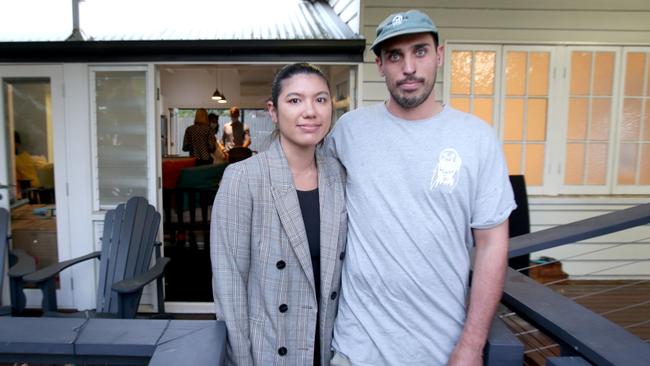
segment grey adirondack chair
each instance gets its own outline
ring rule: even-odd
[[[23,290],[23,276],[35,271],[35,262],[33,258],[20,249],[10,250],[9,245],[10,236],[8,231],[10,218],[9,212],[4,208],[0,208],[0,290],[2,289],[5,270],[4,266],[8,261],[9,267],[8,275],[9,281],[11,306],[0,306],[0,315],[8,315],[10,314],[17,315],[24,310],[26,303],[26,299]]]
[[[160,222],[160,215],[143,197],[133,197],[126,202],[107,212],[105,217],[101,251],[94,252],[84,256],[51,265],[25,277],[25,282],[36,283],[43,292],[42,306],[45,316],[60,316],[56,312],[55,276],[63,270],[75,264],[97,257],[100,262],[96,310],[86,311],[74,314],[74,316],[120,318],[135,318],[144,286],[154,280],[158,280],[159,289],[162,284],[162,275],[170,258],[158,258],[153,267],[149,268],[154,246],[159,245],[155,240]]]

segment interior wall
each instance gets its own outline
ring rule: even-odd
[[[235,105],[241,108],[263,108],[265,100],[264,95],[242,96],[239,71],[234,68],[215,70],[197,68],[189,69],[180,68],[178,69],[163,69],[160,73],[161,80],[160,85],[164,111],[170,108],[228,108]],[[217,87],[227,98],[228,103],[220,104],[210,98]]]
[[[220,66],[217,70],[214,65],[183,65],[161,67],[160,74],[161,113],[166,113],[169,108],[193,108],[220,109],[235,106],[245,109],[265,108],[266,101],[270,96],[272,79],[275,73],[282,65],[230,65]],[[336,91],[336,86],[349,76],[349,65],[325,65],[320,68],[328,76],[332,92]],[[227,98],[228,103],[220,104],[210,98],[217,87]]]

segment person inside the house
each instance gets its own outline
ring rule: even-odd
[[[508,218],[515,205],[501,146],[491,126],[476,117],[456,110],[436,100],[434,90],[437,71],[443,62],[444,48],[439,42],[437,28],[427,15],[417,9],[390,15],[377,27],[377,36],[371,47],[375,54],[379,74],[384,78],[388,93],[387,102],[358,109],[342,116],[325,143],[325,148],[342,163],[346,172],[346,194],[349,228],[345,261],[342,274],[341,297],[334,330],[332,365],[482,365],[482,352],[502,291],[506,266],[508,239]],[[470,269],[473,256],[474,262],[470,288]],[[407,140],[409,144],[394,144]]]
[[[220,142],[223,150],[227,153],[231,149],[234,147],[249,147],[251,143],[249,126],[239,120],[240,114],[240,110],[237,106],[230,107],[230,115],[231,121],[224,125],[222,138]]]
[[[212,155],[214,165],[215,164],[222,164],[227,163],[227,158],[222,148],[221,144],[217,144],[215,149]],[[215,141],[217,139],[218,131],[219,130],[218,117],[215,113],[209,113],[208,116],[209,125],[211,129],[212,133],[215,137]]]
[[[18,187],[18,198],[26,198],[27,192],[29,188],[39,187],[40,185],[37,172],[37,166],[35,160],[29,152],[22,148],[22,140],[20,134],[14,130],[15,167],[16,171],[16,179]]]
[[[197,165],[201,165],[212,164],[213,160],[212,154],[213,154],[216,148],[216,137],[209,125],[208,114],[206,109],[201,108],[196,110],[194,124],[188,127],[185,131],[183,142],[182,150],[189,152],[190,156],[195,157]]]
[[[218,127],[219,116],[216,114],[211,112],[211,113],[208,114],[208,117],[209,125],[212,131],[215,135],[216,138],[218,132],[219,126]]]
[[[272,85],[272,99],[268,106],[276,130],[275,137],[268,150],[240,162],[228,165],[213,205],[211,225],[211,256],[213,276],[213,292],[217,318],[225,321],[227,329],[227,365],[328,365],[331,357],[332,329],[338,303],[341,270],[345,247],[347,223],[342,169],[334,159],[325,157],[317,147],[331,128],[333,104],[327,79],[319,69],[307,63],[286,65],[275,75]]]

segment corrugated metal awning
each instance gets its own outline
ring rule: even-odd
[[[48,60],[75,62],[98,61],[176,61],[240,61],[301,60],[307,58],[314,61],[361,61],[366,42],[341,20],[327,2],[300,0],[216,0],[212,1],[192,0],[165,2],[146,0],[87,0],[80,3],[80,29],[84,40],[65,41],[72,32],[72,17],[63,17],[69,24],[67,33],[62,31],[56,17],[52,17],[51,32],[39,32],[34,28],[24,31],[0,32],[0,61],[19,62]],[[63,9],[71,12],[69,5]]]

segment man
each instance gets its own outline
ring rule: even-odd
[[[221,144],[222,151],[227,152],[234,147],[248,147],[251,143],[249,126],[239,121],[240,111],[238,107],[234,106],[230,108],[230,113],[231,121],[225,124],[224,126]]]
[[[443,62],[443,46],[438,44],[437,29],[429,17],[417,10],[390,15],[377,29],[377,38],[372,45],[379,72],[384,78],[390,94],[387,102],[347,113],[340,119],[326,143],[326,148],[338,158],[347,171],[346,195],[349,224],[348,240],[342,278],[342,291],[334,332],[332,365],[482,365],[482,350],[501,295],[506,265],[508,228],[507,219],[515,204],[499,142],[488,124],[473,116],[455,110],[435,100],[434,88],[437,69]],[[474,259],[471,291],[469,285],[472,250]]]

